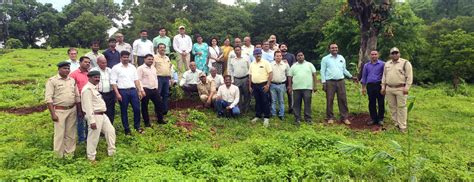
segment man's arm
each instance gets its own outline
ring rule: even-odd
[[[88,122],[92,125],[95,125],[96,122],[94,117],[93,116],[94,112],[93,110],[93,106],[92,102],[93,96],[92,90],[89,88],[87,88],[83,91],[81,99],[82,109],[85,113],[85,117]],[[92,129],[94,129],[93,127]]]
[[[239,102],[240,98],[240,93],[239,89],[235,89],[235,96],[234,100],[229,106],[230,109],[234,108]]]
[[[55,110],[53,104],[54,85],[51,81],[52,80],[48,80],[46,84],[45,93],[45,100],[47,104],[48,108],[49,112],[50,110],[51,119],[55,122],[59,121],[58,120],[58,116],[55,114]]]
[[[177,38],[176,35],[173,39],[173,48],[175,52],[179,53],[183,52],[179,49],[179,43]]]

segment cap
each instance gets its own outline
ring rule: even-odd
[[[180,25],[178,29],[185,29],[185,26],[181,25],[181,27]]]
[[[66,61],[61,61],[63,62],[59,62],[57,65],[58,68],[66,66],[70,66],[70,63]]]
[[[204,77],[207,75],[203,72],[202,71],[199,75],[199,77],[205,76]]]
[[[100,75],[100,72],[95,70],[93,71],[88,72],[87,76],[90,77]]]
[[[253,52],[253,56],[254,55],[262,54],[262,50],[260,48],[256,48]]]
[[[390,54],[394,52],[400,52],[398,48],[396,47],[394,47],[390,49]]]

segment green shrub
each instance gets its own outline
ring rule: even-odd
[[[8,39],[5,45],[6,48],[9,49],[15,49],[22,48],[23,46],[22,42],[19,39],[11,38],[9,39]]]

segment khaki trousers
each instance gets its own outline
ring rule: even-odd
[[[68,154],[73,154],[76,148],[77,132],[77,124],[76,126],[77,112],[76,107],[66,110],[58,110],[60,109],[55,110],[55,113],[58,117],[58,121],[54,123],[54,140],[53,149],[59,157],[63,157],[65,153]]]
[[[207,95],[200,95],[200,100],[204,103],[206,103],[208,98],[210,97]],[[212,103],[216,100],[217,96],[215,95],[214,95],[211,100],[211,104]]]
[[[407,107],[406,103],[407,99],[407,95],[403,95],[403,88],[393,88],[387,87],[386,89],[386,93],[385,98],[387,101],[391,112],[392,120],[394,121],[395,125],[404,130],[407,126]]]
[[[345,81],[342,79],[337,81],[327,80],[326,83],[326,99],[327,103],[326,108],[326,118],[329,119],[335,119],[333,111],[334,99],[334,98],[337,93],[337,98],[338,106],[341,117],[341,119],[348,119],[349,115],[349,109],[348,111],[346,92],[345,85]]]
[[[186,54],[186,56],[182,56],[182,55],[178,53],[177,66],[177,70],[179,70],[183,72],[189,70],[190,68],[189,69],[190,59],[190,53]],[[184,67],[184,69],[181,68]]]
[[[104,114],[100,115],[93,115],[94,119],[95,118],[97,129],[94,130],[90,128],[90,122],[88,125],[88,131],[87,144],[87,156],[89,160],[95,160],[96,155],[96,151],[100,136],[100,132],[104,133],[106,141],[108,146],[107,151],[108,151],[108,155],[111,156],[115,153],[115,145],[116,137],[115,130],[108,117]]]

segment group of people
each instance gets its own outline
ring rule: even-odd
[[[73,154],[76,144],[76,137],[81,142],[87,141],[87,158],[95,162],[97,143],[102,132],[105,136],[108,146],[108,155],[115,154],[115,130],[113,126],[115,115],[115,103],[119,102],[123,128],[126,135],[132,135],[128,120],[128,107],[132,105],[134,129],[139,133],[145,132],[139,123],[142,116],[145,127],[152,127],[147,107],[150,101],[154,104],[154,111],[158,124],[166,124],[164,117],[168,112],[168,100],[171,87],[178,85],[189,96],[195,95],[202,103],[204,107],[215,109],[218,117],[237,117],[241,113],[250,111],[251,94],[255,100],[255,117],[251,120],[252,124],[263,118],[263,126],[268,127],[272,116],[284,121],[285,111],[285,94],[288,101],[288,112],[294,114],[294,122],[298,125],[303,121],[312,123],[312,93],[317,91],[317,72],[313,64],[305,60],[304,52],[298,51],[295,55],[288,52],[288,45],[284,43],[277,43],[275,35],[271,35],[268,40],[252,45],[251,37],[245,37],[242,42],[240,38],[235,38],[232,47],[229,39],[225,39],[223,46],[218,47],[218,38],[211,38],[209,47],[200,35],[195,36],[197,42],[193,44],[190,36],[186,35],[185,26],[180,26],[177,34],[172,41],[167,35],[166,29],[160,27],[158,36],[151,41],[146,30],[140,31],[140,38],[133,42],[133,46],[125,42],[123,34],[118,33],[108,40],[108,48],[99,54],[99,41],[91,42],[91,51],[77,59],[78,51],[74,48],[67,49],[69,60],[58,63],[58,75],[52,77],[47,81],[45,97],[54,125],[54,151],[60,156]],[[368,95],[371,120],[368,124],[383,124],[384,112],[384,97],[388,100],[392,114],[392,118],[403,133],[406,129],[406,96],[413,81],[411,63],[401,58],[398,48],[390,49],[391,59],[386,63],[380,60],[377,50],[372,51],[370,56],[371,60],[364,65],[361,77],[362,93]],[[342,122],[350,126],[344,78],[349,78],[359,82],[346,68],[346,62],[343,56],[338,54],[338,44],[330,44],[329,48],[330,54],[322,58],[320,71],[322,88],[326,95],[326,118],[328,123],[334,123],[336,119],[333,112],[333,102],[336,94]],[[177,70],[170,61],[171,46],[177,54]],[[302,103],[304,103],[304,115],[301,117]]]

